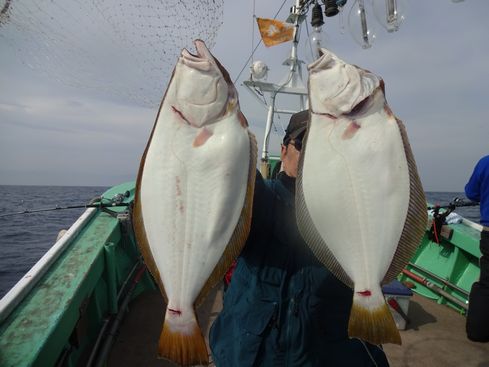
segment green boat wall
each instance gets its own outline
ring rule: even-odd
[[[97,340],[101,346],[106,336],[100,333],[103,328],[108,331],[115,319],[122,301],[126,295],[124,289],[129,289],[137,270],[143,266],[131,231],[125,228],[124,221],[98,209],[88,222],[27,295],[3,321],[0,327],[0,366],[5,367],[36,366],[42,367],[58,365],[68,366],[85,365],[89,362],[95,362],[99,357],[91,352]],[[134,182],[117,186],[104,193],[104,197],[109,198],[117,194],[129,191],[129,195],[124,202],[131,203],[134,196]],[[129,297],[133,298],[146,289],[155,289],[154,284],[150,276],[145,272]],[[112,210],[127,218],[124,208],[114,207]]]
[[[481,255],[479,244],[481,231],[479,225],[464,219],[462,223],[445,225],[446,236],[442,236],[439,244],[430,240],[428,234],[429,226],[410,264],[405,268],[413,273],[426,279],[458,301],[456,302],[418,282],[414,282],[415,287],[411,290],[421,295],[453,308],[461,313],[465,314],[468,306],[468,297],[473,282],[478,280],[480,271],[479,260]],[[413,282],[411,278],[402,273],[398,279],[405,282]],[[465,307],[460,306],[461,302]]]

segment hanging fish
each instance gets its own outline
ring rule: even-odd
[[[299,165],[297,196],[297,216],[300,231],[315,255],[337,278],[353,289],[353,300],[348,329],[350,337],[358,337],[375,344],[388,343],[402,344],[400,336],[382,293],[381,285],[395,278],[413,255],[425,231],[427,220],[426,201],[403,123],[394,116],[385,99],[384,83],[379,77],[367,71],[344,62],[326,49],[321,49],[322,56],[309,66],[309,83],[310,117],[305,144]]]
[[[148,268],[156,280],[167,303],[165,318],[159,342],[158,356],[186,366],[209,363],[207,348],[195,314],[195,309],[214,285],[221,281],[226,271],[242,249],[249,233],[257,152],[255,137],[249,132],[247,122],[239,108],[238,95],[228,73],[213,56],[201,40],[195,40],[196,56],[184,49],[178,60],[140,164],[137,181],[133,219],[137,241]]]

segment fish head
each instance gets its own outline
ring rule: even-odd
[[[194,43],[196,48],[196,54],[190,53],[187,49],[183,49],[177,63],[173,77],[173,81],[175,88],[174,101],[172,101],[172,106],[189,125],[196,127],[202,127],[217,120],[229,111],[230,105],[235,106],[237,103],[237,94],[228,73],[211,53],[203,41],[197,39]]]
[[[378,86],[380,82],[380,78],[373,74],[363,69],[345,62],[323,47],[320,51],[320,58],[308,66],[309,74],[309,96],[312,113],[329,114],[336,117],[350,112],[362,101],[369,97]]]

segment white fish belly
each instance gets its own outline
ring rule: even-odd
[[[356,289],[370,289],[381,282],[391,262],[401,235],[407,213],[409,202],[409,173],[402,140],[397,123],[394,118],[389,118],[382,111],[367,116],[357,123],[361,126],[351,137],[344,133],[352,121],[343,117],[332,119],[326,116],[312,114],[303,166],[303,187],[304,199],[314,225],[332,253],[354,283]]]
[[[249,136],[247,130],[241,126],[235,113],[225,119],[206,127],[213,135],[202,145],[194,147],[193,142],[200,129],[193,128],[175,119],[175,114],[163,107],[147,154],[141,181],[141,197],[142,215],[149,246],[158,269],[169,300],[169,307],[187,310],[193,303],[226,248],[238,221],[244,203],[247,185],[250,156]]]

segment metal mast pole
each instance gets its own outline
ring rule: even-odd
[[[289,70],[283,83],[279,84],[257,81],[252,79],[244,81],[244,85],[258,98],[258,94],[256,90],[259,90],[262,95],[266,93],[270,93],[270,104],[267,106],[261,99],[260,102],[266,105],[268,110],[261,156],[260,171],[265,179],[268,177],[270,172],[269,155],[268,149],[271,131],[274,121],[274,117],[276,113],[283,113],[292,114],[298,111],[284,110],[279,110],[275,107],[277,95],[281,94],[297,95],[300,99],[300,110],[305,109],[305,98],[307,95],[307,91],[303,83],[302,78],[301,62],[297,56],[297,49],[299,41],[300,31],[300,25],[304,19],[304,14],[310,3],[299,0],[296,0],[287,22],[294,24],[294,29],[292,46],[290,55],[288,59],[284,61],[283,65],[289,65]]]

